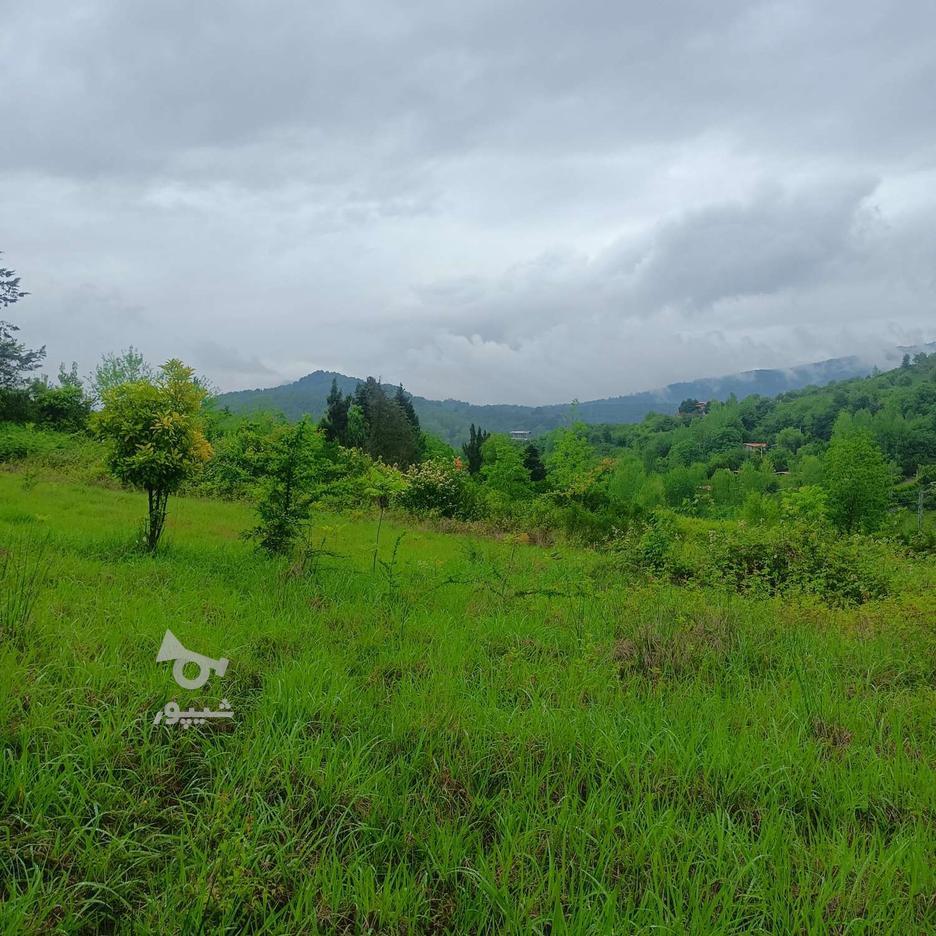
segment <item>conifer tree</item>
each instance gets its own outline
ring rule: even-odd
[[[546,476],[546,468],[541,456],[540,450],[534,443],[530,443],[525,449],[523,463],[530,475],[531,480],[535,483],[545,480]]]
[[[321,422],[321,428],[327,440],[338,443],[345,446],[349,445],[348,420],[348,414],[352,401],[350,397],[344,397],[337,384],[337,380],[333,378],[331,388],[326,403],[326,412]]]
[[[472,423],[470,427],[468,442],[463,443],[462,449],[468,468],[470,474],[475,475],[480,471],[483,463],[482,448],[485,441],[489,438],[490,433],[478,428]]]

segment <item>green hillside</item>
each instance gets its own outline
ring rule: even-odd
[[[649,412],[672,413],[683,399],[723,400],[732,395],[743,396],[754,394],[769,396],[809,385],[819,385],[869,373],[872,365],[850,356],[783,370],[754,370],[730,376],[675,383],[656,390],[599,400],[537,407],[506,404],[480,405],[454,400],[432,400],[417,396],[412,398],[423,428],[451,444],[458,445],[467,438],[470,424],[481,425],[493,433],[526,430],[538,435],[579,420],[587,424],[639,422]],[[333,372],[317,371],[289,384],[274,388],[231,392],[220,395],[218,402],[236,412],[277,411],[293,420],[307,414],[318,420],[324,412],[326,398],[334,378],[343,394],[351,392],[360,380]]]

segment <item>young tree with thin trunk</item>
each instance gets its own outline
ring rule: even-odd
[[[150,551],[155,551],[165,525],[168,497],[211,456],[212,450],[202,431],[201,408],[206,392],[194,377],[194,371],[177,360],[171,360],[162,366],[156,379],[141,379],[116,385],[103,392],[103,409],[93,416],[93,426],[99,437],[109,443],[108,463],[112,472],[122,481],[145,490],[148,498],[148,515],[145,527],[145,544]]]

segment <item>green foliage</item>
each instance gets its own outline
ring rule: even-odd
[[[397,501],[403,508],[416,515],[435,516],[468,521],[479,518],[481,509],[478,491],[467,472],[456,468],[452,461],[426,461],[409,469],[405,474],[406,486],[398,495]]]
[[[845,539],[802,524],[766,528],[734,527],[711,537],[703,577],[737,591],[768,595],[795,593],[814,595],[831,604],[838,605],[860,604],[887,595],[891,583],[884,562],[884,552],[880,545],[859,538]]]
[[[529,474],[531,480],[535,486],[546,480],[547,474],[547,470],[542,458],[540,448],[534,443],[530,443],[524,448],[523,464]]]
[[[477,475],[481,470],[483,462],[483,446],[490,436],[490,433],[485,431],[480,427],[476,428],[472,422],[469,431],[469,440],[462,445],[462,451],[470,474]]]
[[[393,399],[389,397],[380,383],[370,376],[365,383],[359,384],[355,392],[354,403],[360,412],[362,426],[358,429],[356,413],[352,427],[352,414],[349,409],[348,428],[349,443],[354,444],[357,440],[353,436],[362,435],[362,448],[373,458],[404,469],[417,462],[421,455],[420,432],[410,400],[401,386]]]
[[[638,505],[638,499],[647,479],[647,474],[643,464],[636,454],[629,452],[624,452],[617,460],[609,477],[608,486],[608,495],[611,502],[617,509],[633,513]]]
[[[534,492],[529,473],[524,464],[523,450],[508,437],[501,435],[492,435],[483,443],[482,450],[483,462],[481,474],[486,487],[503,503],[520,501],[530,498]]]
[[[338,387],[337,380],[333,379],[330,391],[326,401],[326,411],[320,423],[320,428],[328,441],[335,442],[345,446],[349,446],[348,415],[350,406],[352,401],[350,397],[345,397]]]
[[[19,329],[17,325],[0,320],[0,394],[6,394],[22,386],[27,374],[37,369],[45,358],[45,347],[34,350],[27,349],[23,343],[18,341],[15,336]]]
[[[758,526],[768,526],[777,522],[780,516],[780,510],[776,499],[766,496],[759,491],[753,490],[748,492],[743,501],[739,513],[739,518],[748,524]]]
[[[0,413],[9,407],[9,403],[4,402],[3,395],[15,390],[21,386],[26,374],[38,368],[45,357],[45,347],[31,351],[14,337],[19,328],[15,324],[0,320]],[[0,267],[0,308],[5,308],[16,303],[28,294],[20,288],[20,278],[10,269]]]
[[[36,420],[41,425],[67,432],[76,432],[86,428],[91,410],[91,400],[86,396],[81,383],[74,370],[70,372],[59,372],[59,386],[53,386],[45,382],[36,382],[32,391]]]
[[[105,353],[89,378],[89,392],[94,402],[102,402],[106,392],[122,384],[143,381],[152,381],[156,375],[151,367],[145,360],[141,352],[131,345],[123,351]]]
[[[824,526],[814,526],[798,521],[783,525],[722,524],[713,529],[681,528],[679,518],[671,512],[656,511],[643,529],[631,529],[617,539],[613,550],[632,574],[648,573],[675,583],[709,585],[756,596],[797,595],[813,596],[828,604],[842,606],[860,604],[886,596],[892,587],[891,561],[884,545],[862,537],[843,538]]]
[[[584,425],[579,422],[572,426],[558,431],[552,439],[552,445],[546,460],[548,481],[553,492],[561,498],[570,500],[584,497],[594,482],[595,477],[592,471],[596,461],[594,451],[588,441]]]
[[[149,512],[145,532],[146,545],[152,552],[158,544],[165,520],[168,497],[210,457],[212,450],[203,433],[200,412],[206,393],[193,379],[193,371],[176,359],[161,366],[159,376],[153,380],[143,379],[114,386],[103,392],[103,410],[94,414],[93,427],[98,436],[108,444],[108,467],[121,482],[142,488],[147,492]]]
[[[827,523],[829,516],[828,498],[824,489],[817,485],[807,485],[800,488],[784,492],[782,499],[782,516],[785,522],[801,524],[809,527],[818,528],[822,527]]]
[[[317,491],[322,448],[322,441],[314,427],[307,420],[294,424],[283,424],[275,427],[252,453],[255,457],[258,524],[245,533],[246,537],[257,541],[260,547],[273,554],[289,552],[301,533]]]
[[[892,472],[881,451],[868,430],[855,427],[845,420],[840,420],[825,457],[825,486],[828,496],[830,517],[839,528],[847,532],[872,532],[880,528],[886,514],[890,499]]]
[[[681,466],[670,469],[662,477],[664,487],[666,502],[671,508],[680,509],[690,508],[705,477],[705,470],[704,465],[696,464],[691,467],[685,467]]]

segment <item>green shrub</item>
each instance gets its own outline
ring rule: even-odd
[[[31,469],[44,469],[73,479],[96,484],[106,476],[103,447],[83,432],[69,433],[38,428],[30,424],[0,423],[0,463],[22,463]]]
[[[831,606],[857,605],[886,595],[890,589],[889,554],[885,545],[862,536],[839,537],[826,527],[792,523],[768,527],[725,522],[706,529],[668,512],[658,510],[643,529],[633,529],[617,538],[613,546],[619,561],[631,574],[652,576],[676,583],[697,583],[761,597],[790,594],[813,595]]]
[[[726,586],[736,591],[765,595],[791,593],[812,594],[833,605],[859,604],[887,594],[889,587],[884,551],[881,545],[860,537],[838,538],[823,528],[795,524],[765,528],[734,526],[724,532],[711,534],[701,577],[708,582]]]
[[[405,474],[406,487],[397,495],[397,503],[412,514],[420,516],[432,516],[463,520],[480,519],[484,512],[483,504],[476,486],[470,479],[468,472],[438,460],[432,460],[411,467]]]

